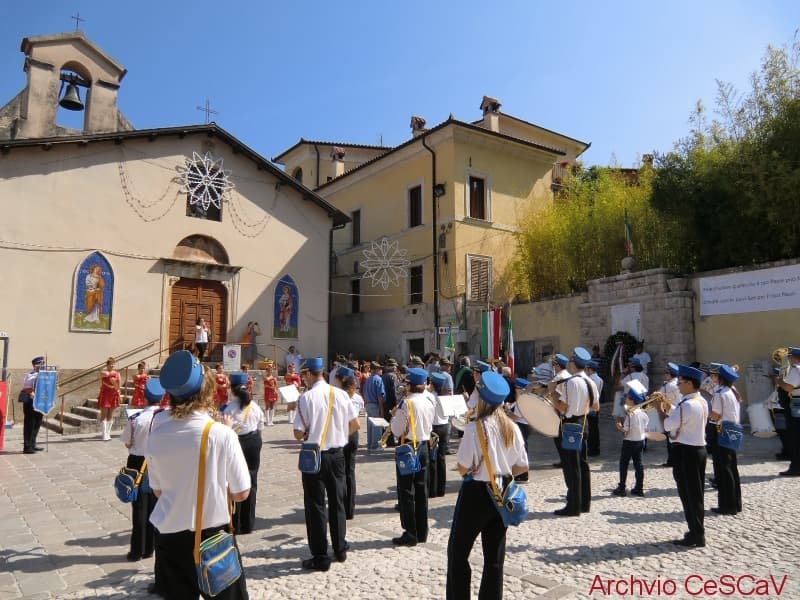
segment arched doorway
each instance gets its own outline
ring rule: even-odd
[[[169,329],[169,338],[170,350],[191,349],[194,339],[195,325],[198,318],[206,318],[211,332],[211,343],[208,349],[207,361],[222,361],[222,345],[226,339],[227,309],[227,290],[221,282],[188,278],[181,278],[172,286]]]

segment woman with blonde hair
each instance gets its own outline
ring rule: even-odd
[[[469,557],[477,535],[481,535],[484,560],[479,596],[482,600],[502,598],[506,529],[492,497],[488,470],[484,460],[481,441],[477,436],[483,434],[489,460],[496,478],[502,478],[502,490],[510,483],[514,476],[527,472],[528,460],[521,433],[502,408],[511,388],[501,375],[487,371],[482,373],[473,393],[477,397],[476,419],[466,425],[457,456],[457,470],[464,478],[455,506],[447,552],[448,562],[446,592],[446,600],[464,600],[470,598],[471,572]]]
[[[193,554],[195,538],[195,516],[197,505],[199,452],[204,428],[211,422],[205,459],[203,509],[200,518],[202,539],[206,539],[228,528],[230,523],[229,500],[240,503],[249,497],[251,482],[248,468],[239,440],[232,428],[212,421],[217,409],[214,400],[216,384],[212,372],[201,365],[188,350],[172,353],[161,369],[159,379],[170,398],[170,408],[154,416],[146,450],[151,487],[158,500],[150,519],[157,530],[156,549],[157,579],[160,593],[167,598],[197,598],[200,594]],[[248,599],[243,570],[241,577],[214,598],[225,600]]]

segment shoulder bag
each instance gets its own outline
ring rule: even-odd
[[[298,467],[301,472],[307,474],[315,474],[319,473],[321,465],[321,448],[325,441],[327,432],[331,418],[334,398],[334,388],[330,385],[328,408],[325,422],[319,443],[305,442],[302,444],[298,459]]]
[[[520,487],[512,477],[501,493],[497,485],[494,473],[489,457],[485,433],[481,421],[476,419],[476,434],[479,440],[483,457],[489,476],[489,482],[487,486],[487,490],[502,519],[504,526],[518,526],[529,513],[525,491]]]
[[[415,418],[412,400],[408,397],[405,401],[408,408],[409,429],[412,437],[412,444],[403,443],[395,448],[395,459],[398,471],[401,476],[413,475],[421,470],[421,466],[417,452],[417,445],[415,425]]]
[[[229,531],[221,531],[205,540],[201,541],[203,506],[205,487],[205,465],[209,431],[213,425],[214,421],[208,421],[205,426],[202,434],[199,457],[195,526],[195,537],[193,553],[200,593],[213,597],[225,590],[240,578],[242,571],[239,555],[232,533],[230,497],[228,502],[229,522]]]
[[[135,469],[127,467],[123,467],[116,476],[114,480],[114,486],[115,492],[119,500],[125,503],[131,503],[137,501],[140,486],[146,470],[146,460],[144,460],[140,469]]]

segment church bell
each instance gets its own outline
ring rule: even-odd
[[[65,93],[59,102],[60,106],[68,110],[76,111],[80,111],[84,109],[84,105],[81,101],[77,86],[73,83],[68,83]]]

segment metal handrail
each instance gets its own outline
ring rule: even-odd
[[[59,389],[59,393],[61,398],[59,416],[59,422],[62,434],[63,436],[63,423],[65,399],[67,395],[75,392],[92,385],[97,385],[97,381],[89,381],[63,392]],[[135,361],[121,367],[125,374],[125,386],[127,386],[128,376],[128,368],[131,366],[149,358],[162,354],[167,349],[159,348],[160,349],[144,357],[140,357]],[[123,358],[128,357],[160,341],[156,339],[148,343],[119,355],[119,358]],[[106,364],[102,363],[91,369],[86,369],[79,374],[82,376],[86,376]],[[71,376],[68,381],[74,381],[78,376]],[[63,384],[59,384],[59,388],[61,388]]]
[[[59,382],[59,386],[65,386],[81,378],[98,369],[106,364],[105,361],[83,370],[78,373],[71,376],[64,380]],[[114,357],[116,361],[120,361],[149,347],[158,342],[160,338],[156,338],[156,339]]]

